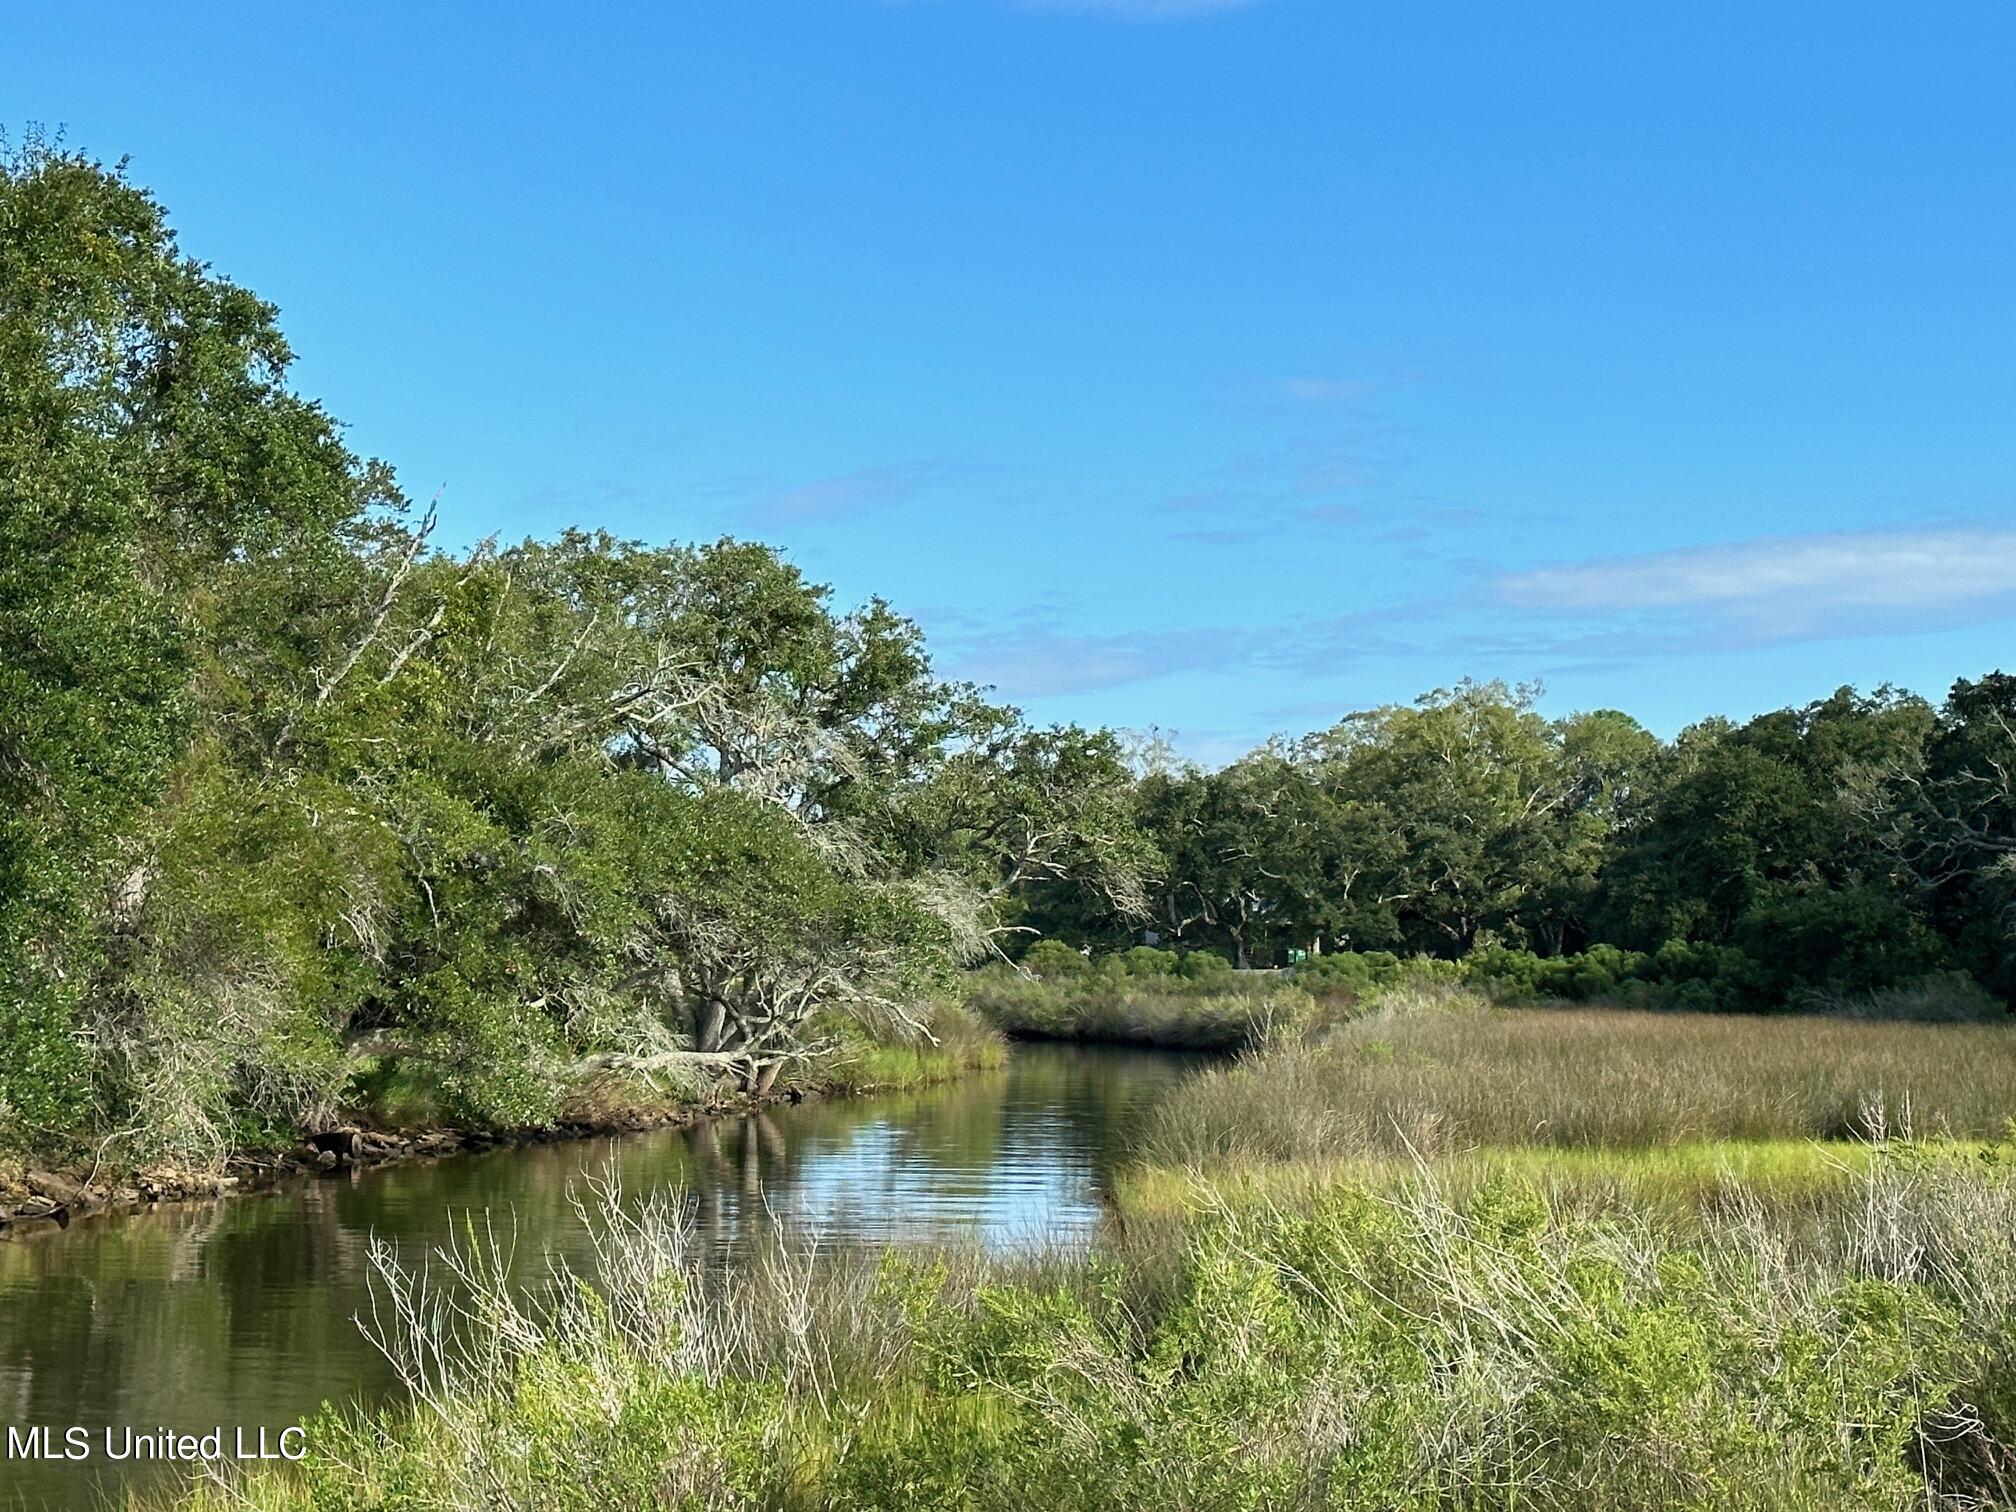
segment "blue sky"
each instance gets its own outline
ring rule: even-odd
[[[85,2],[17,14],[0,46],[0,122],[45,122],[158,191],[192,251],[278,302],[300,378],[422,497],[441,485],[444,532],[458,542],[592,525],[655,541],[741,534],[773,541],[847,601],[878,592],[926,625],[943,669],[993,683],[1040,718],[1162,727],[1203,760],[1466,676],[1545,679],[1548,709],[1622,706],[1660,730],[1890,680],[1930,692],[2003,663],[2016,597],[2016,179],[2016,11],[2005,4],[1375,5],[1339,0],[737,0],[649,5],[104,5]]]

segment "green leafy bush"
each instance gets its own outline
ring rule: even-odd
[[[1410,984],[1461,981],[1466,973],[1461,963],[1424,955],[1404,957],[1385,951],[1339,952],[1317,957],[1293,968],[1294,980],[1312,991],[1343,990],[1368,1003],[1392,988]]]
[[[1284,973],[1238,973],[1220,958],[1137,948],[1122,955],[1097,958],[1089,969],[1035,978],[999,966],[970,973],[966,988],[966,1003],[986,1020],[1010,1036],[1143,1044],[1172,1048],[1234,1050],[1301,1032],[1323,1017],[1315,999]]]
[[[1044,980],[1082,975],[1092,968],[1085,954],[1060,941],[1046,938],[1036,941],[1022,957],[1020,963],[1025,970]]]

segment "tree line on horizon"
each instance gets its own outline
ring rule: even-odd
[[[1720,978],[1727,992],[1693,996],[1706,1004],[1767,1009],[1810,996],[1847,1000],[1962,971],[2005,1002],[2016,990],[2016,677],[1999,672],[1956,682],[1942,705],[1887,687],[1865,694],[1844,686],[1824,699],[1737,722],[1708,718],[1663,742],[1626,714],[1607,709],[1548,719],[1534,707],[1539,689],[1469,681],[1402,704],[1350,714],[1326,731],[1269,744],[1216,771],[1161,759],[1139,775],[1134,794],[1135,820],[1158,859],[1144,921],[1118,915],[1069,885],[1046,883],[1030,899],[1030,920],[1042,933],[1101,950],[1140,940],[1223,953],[1237,965],[1271,966],[1341,953],[1378,952],[1484,962],[1488,974],[1536,976],[1514,957],[1564,961],[1595,953],[1604,975],[1675,981]]]
[[[1529,691],[1473,682],[1265,748],[1217,772],[1135,759],[1115,731],[1035,726],[981,689],[938,676],[916,625],[879,600],[845,610],[770,547],[736,540],[654,547],[593,532],[450,552],[386,466],[354,455],[332,417],[293,390],[274,307],[182,253],[157,201],[114,169],[35,138],[0,157],[0,1149],[187,1161],[288,1138],[340,1116],[372,1067],[422,1066],[446,1114],[475,1125],[550,1121],[573,1077],[699,1069],[755,1088],[822,1047],[822,1015],[848,1014],[900,1035],[924,1030],[919,1005],[971,966],[1044,935],[1095,948],[1158,938],[1259,966],[1300,951],[1571,956],[1596,943],[1654,952],[1676,941],[1854,992],[1954,969],[2009,997],[2016,679],[1960,683],[1942,708],[1884,689],[1659,740],[1614,711],[1545,719]]]

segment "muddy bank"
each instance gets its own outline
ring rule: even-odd
[[[60,1227],[99,1214],[150,1209],[164,1204],[210,1200],[265,1191],[292,1181],[480,1151],[686,1127],[708,1120],[819,1097],[820,1091],[794,1088],[767,1094],[740,1094],[700,1104],[670,1104],[658,1109],[626,1109],[620,1114],[516,1130],[384,1130],[357,1126],[318,1134],[291,1149],[234,1154],[221,1167],[206,1169],[153,1168],[113,1176],[84,1166],[58,1169],[31,1166],[0,1168],[0,1239],[41,1228]]]

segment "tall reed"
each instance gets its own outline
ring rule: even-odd
[[[1633,1148],[1718,1139],[1852,1138],[1873,1133],[1872,1117],[1908,1117],[1919,1135],[1999,1136],[2016,1113],[2016,1028],[2003,1025],[1921,1024],[1818,1017],[1683,1014],[1599,1008],[1499,1007],[1464,989],[1442,987],[1392,993],[1369,1016],[1284,1044],[1189,1080],[1156,1116],[1148,1141],[1151,1158],[1170,1164],[1441,1153],[1490,1145]]]

